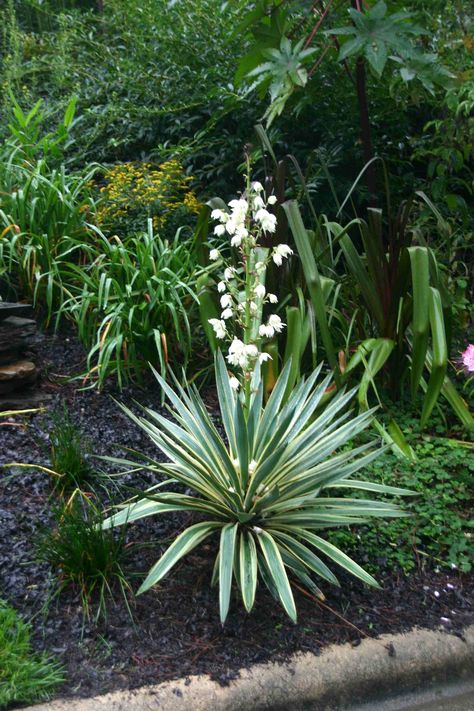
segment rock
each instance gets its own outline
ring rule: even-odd
[[[34,382],[36,378],[37,372],[36,366],[33,362],[26,360],[21,360],[12,364],[4,365],[0,365],[0,394],[6,393],[21,388]]]
[[[36,332],[36,324],[34,320],[12,316],[0,321],[0,364],[13,362],[28,346],[34,337]]]
[[[20,315],[27,316],[31,315],[32,311],[32,307],[30,304],[14,303],[0,301],[0,322],[7,318]]]
[[[36,367],[33,362],[26,360],[22,360],[13,364],[0,366],[0,381],[6,381],[30,378],[36,374]]]

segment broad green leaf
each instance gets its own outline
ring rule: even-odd
[[[413,311],[412,328],[413,334],[411,380],[412,397],[414,397],[424,368],[428,342],[430,315],[429,317],[430,299],[429,272],[429,256],[426,248],[416,246],[408,249],[410,259],[413,294]]]
[[[215,359],[216,371],[216,383],[219,401],[220,412],[226,433],[234,459],[237,455],[237,449],[235,431],[234,418],[233,420],[236,398],[234,392],[230,386],[228,372],[220,349],[216,355]]]
[[[380,586],[375,579],[348,556],[335,546],[316,535],[308,531],[302,531],[299,535],[310,544],[317,548],[331,559],[356,577],[360,578],[362,581],[371,586],[379,588]]]
[[[329,485],[327,488],[342,488],[359,489],[383,494],[387,494],[397,496],[419,496],[418,492],[402,488],[359,480],[345,479],[334,484]]]
[[[250,612],[254,604],[257,582],[258,567],[257,562],[257,552],[254,539],[250,532],[245,531],[240,534],[240,551],[239,555],[240,575],[242,598],[246,611]]]
[[[365,51],[365,55],[370,65],[377,75],[379,77],[381,77],[387,61],[388,56],[386,44],[381,41],[377,41],[367,46]]]
[[[426,394],[424,399],[420,425],[424,427],[435,405],[441,391],[446,374],[448,358],[448,353],[444,323],[444,317],[441,298],[438,290],[431,287],[430,291],[429,314],[432,338],[432,348],[431,371]]]
[[[442,389],[442,393],[451,406],[456,415],[466,428],[472,431],[474,430],[474,419],[465,400],[460,396],[451,380],[449,378],[445,377]]]
[[[145,580],[140,587],[137,594],[143,593],[161,580],[178,561],[217,529],[222,528],[222,522],[213,522],[206,521],[194,525],[188,528],[176,538],[166,551],[150,570]]]
[[[358,396],[359,403],[362,409],[366,409],[369,405],[368,400],[368,390],[371,385],[376,390],[374,378],[380,370],[387,362],[393,350],[395,344],[392,340],[386,339],[376,339],[377,341],[370,353],[365,370],[360,381]]]
[[[292,592],[281,556],[277,545],[272,536],[267,533],[263,530],[258,533],[257,538],[267,565],[269,574],[278,593],[279,598],[285,610],[294,623],[297,617],[296,609]]]
[[[238,528],[238,524],[226,524],[221,531],[219,557],[219,602],[221,623],[224,624],[228,612],[230,600],[235,545]]]
[[[322,286],[319,273],[309,239],[301,217],[298,205],[295,201],[287,201],[283,206],[294,238],[305,276],[307,287],[311,297],[326,353],[327,358],[333,371],[336,384],[340,385],[340,376],[337,358],[337,352],[333,342],[328,325]]]
[[[234,417],[236,441],[236,447],[239,464],[240,475],[242,482],[242,489],[245,490],[248,484],[249,470],[249,447],[247,429],[247,423],[240,398],[236,398],[235,402]]]
[[[370,311],[372,316],[376,321],[379,327],[379,331],[383,333],[384,321],[384,316],[380,297],[372,281],[369,277],[367,270],[351,239],[347,234],[341,238],[340,243],[347,265],[355,280]]]

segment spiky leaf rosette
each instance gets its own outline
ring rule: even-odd
[[[296,620],[296,609],[289,577],[295,578],[315,595],[322,595],[311,576],[315,575],[338,586],[338,580],[326,563],[336,563],[369,585],[377,586],[377,582],[353,560],[320,535],[326,528],[367,522],[372,517],[397,517],[405,515],[397,505],[383,501],[342,497],[344,489],[399,495],[411,492],[352,478],[380,454],[381,448],[374,441],[349,449],[343,447],[370,424],[372,415],[370,411],[354,417],[347,407],[355,391],[337,393],[328,403],[327,396],[331,375],[318,382],[321,366],[308,378],[301,380],[288,398],[284,400],[291,362],[283,370],[265,407],[259,373],[255,373],[248,419],[244,417],[241,400],[231,387],[223,356],[218,352],[216,359],[216,377],[220,411],[227,441],[218,432],[196,388],[183,389],[176,383],[176,392],[157,374],[158,379],[171,405],[172,421],[148,408],[138,417],[125,407],[126,412],[148,435],[170,462],[160,465],[161,471],[194,491],[195,495],[149,490],[103,523],[108,527],[171,511],[187,510],[206,515],[206,520],[193,524],[179,535],[149,572],[139,591],[144,592],[160,581],[182,557],[211,535],[218,533],[221,540],[212,578],[219,583],[220,617],[224,623],[229,609],[232,581],[235,576],[246,611],[253,608],[259,578],[280,602],[292,620]]]

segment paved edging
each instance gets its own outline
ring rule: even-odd
[[[61,699],[32,707],[28,711],[164,711],[283,711],[336,710],[342,707],[388,695],[423,687],[431,684],[474,677],[474,624],[464,631],[463,638],[440,631],[416,630],[406,634],[383,635],[378,639],[364,639],[357,648],[350,645],[333,645],[317,656],[308,653],[295,655],[289,662],[282,664],[271,663],[259,664],[242,671],[238,679],[223,687],[204,676],[196,676],[129,691],[119,691],[87,699]],[[390,643],[394,653],[389,654]]]

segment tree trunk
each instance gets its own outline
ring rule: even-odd
[[[363,58],[358,57],[356,67],[356,88],[359,107],[360,125],[360,134],[363,151],[364,163],[367,164],[374,156],[372,141],[368,101],[366,85],[366,79],[365,62]],[[374,206],[377,201],[376,191],[377,193],[375,165],[371,164],[366,171],[365,175],[366,179],[366,183],[369,195],[369,205]]]

